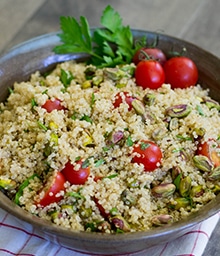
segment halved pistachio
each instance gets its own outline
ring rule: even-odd
[[[160,226],[172,223],[173,221],[173,217],[171,215],[165,214],[161,214],[159,215],[153,216],[151,220],[152,224],[156,226]]]
[[[219,166],[215,168],[208,174],[208,179],[211,181],[215,181],[220,179],[220,166]]]
[[[204,194],[204,190],[202,185],[196,185],[198,186],[193,186],[191,189],[190,196],[193,197],[199,197],[203,195]]]
[[[214,108],[218,109],[219,110],[220,110],[220,106],[218,102],[212,99],[208,98],[205,98],[203,99],[206,105],[209,109]]]
[[[175,105],[170,107],[166,109],[166,114],[171,117],[182,118],[182,117],[186,117],[191,111],[191,107],[189,105],[185,104],[181,104],[179,105]]]
[[[104,69],[103,70],[104,76],[114,81],[116,81],[122,78],[123,76],[124,78],[125,73],[124,71],[118,68],[106,68]]]
[[[138,99],[134,99],[132,102],[132,105],[134,109],[137,114],[143,116],[145,113],[145,107],[143,103],[139,100]]]
[[[101,76],[96,76],[92,78],[92,85],[97,86],[99,86],[103,80],[103,77]]]
[[[173,119],[172,117],[169,123],[169,128],[171,131],[175,130],[179,128],[179,121],[177,117],[174,117]]]
[[[154,104],[156,96],[155,98],[155,94],[150,93],[146,93],[144,97],[143,98],[143,103],[146,105],[150,106]]]
[[[195,155],[193,158],[194,165],[200,170],[205,172],[209,172],[213,169],[213,165],[211,161],[210,161],[208,157],[201,155]]]
[[[116,215],[110,218],[110,222],[115,226],[115,228],[125,231],[125,232],[130,231],[130,226],[126,220],[120,215]]]
[[[188,176],[183,178],[180,181],[179,188],[179,192],[182,197],[186,197],[190,194],[191,188],[191,178]]]
[[[190,200],[187,198],[176,198],[175,200],[175,204],[172,206],[176,209],[174,210],[179,210],[181,208],[185,208],[190,205]]]
[[[92,86],[92,81],[91,80],[87,80],[83,82],[82,85],[82,89],[85,89],[93,87]]]
[[[86,77],[87,81],[88,80],[92,79],[95,75],[96,71],[96,67],[92,66],[88,66],[85,70],[84,73]]]
[[[195,134],[194,137],[196,136],[196,138],[194,139],[201,140],[203,138],[206,132],[206,130],[202,127],[197,128],[193,129],[193,133]]]
[[[132,105],[136,113],[136,114],[141,116],[143,121],[145,122],[147,120],[151,120],[149,121],[153,122],[155,121],[155,117],[153,113],[150,110],[150,109],[145,108],[144,104],[139,100],[138,99],[134,99],[132,102]]]
[[[174,194],[175,190],[176,190],[176,186],[174,184],[170,183],[166,183],[162,184],[155,186],[152,188],[152,192],[153,196],[160,198],[162,197],[163,198],[168,197]]]

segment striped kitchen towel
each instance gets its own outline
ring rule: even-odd
[[[0,210],[0,256],[9,256],[13,255],[22,256],[69,256],[82,256],[95,255],[93,254],[86,254],[78,252],[50,242],[40,235],[27,223],[23,223],[8,213],[1,209]],[[138,252],[124,255],[122,256],[143,256],[147,255],[156,256],[200,256],[202,255],[212,233],[219,219],[220,215],[217,214],[212,217],[195,226],[193,230],[171,242]]]

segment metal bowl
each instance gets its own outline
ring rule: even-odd
[[[24,223],[28,223],[32,225],[38,233],[51,241],[76,250],[86,253],[90,253],[110,255],[136,252],[163,243],[170,241],[193,229],[195,225],[217,213],[220,209],[220,195],[206,205],[198,212],[191,215],[187,218],[176,223],[144,232],[140,232],[110,235],[111,234],[105,234],[81,232],[77,232],[62,228],[44,220],[32,215],[13,203],[13,202],[0,191],[0,207],[7,211]],[[84,54],[76,54],[56,55],[52,50],[54,46],[60,43],[59,38],[56,32],[37,37],[13,48],[0,58],[0,101],[4,101],[8,94],[8,87],[11,87],[15,81],[20,82],[28,79],[32,73],[37,70],[45,72],[53,68],[57,63],[73,59],[80,61],[84,60],[89,57]],[[195,61],[199,70],[199,82],[203,88],[209,88],[211,97],[220,102],[220,59],[208,52],[188,42],[162,34],[154,33],[146,31],[133,30],[133,34],[135,38],[141,37],[147,35],[148,42],[152,42],[158,35],[159,39],[158,47],[162,49],[165,53],[172,51],[177,51],[181,52],[183,48],[187,49],[186,55]]]

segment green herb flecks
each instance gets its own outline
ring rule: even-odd
[[[37,174],[34,174],[27,179],[20,185],[16,194],[15,195],[14,202],[18,205],[20,205],[20,198],[23,194],[24,189],[30,184],[30,180],[34,179],[36,177],[40,178],[39,177]]]
[[[141,142],[140,146],[141,150],[144,150],[148,148],[149,146],[150,148],[150,144],[149,143]]]
[[[66,71],[63,69],[61,69],[61,72],[60,79],[63,84],[65,89],[67,89],[71,82],[74,78],[71,72],[70,71]]]
[[[83,115],[80,119],[81,121],[85,121],[91,123],[92,125],[92,119],[87,115]]]
[[[101,67],[113,67],[119,64],[130,63],[134,54],[141,46],[146,44],[146,38],[139,39],[143,42],[140,44],[134,44],[134,39],[130,27],[122,25],[122,19],[119,14],[109,4],[104,10],[101,17],[100,22],[103,29],[95,29],[93,35],[90,31],[90,28],[87,19],[81,15],[79,23],[74,17],[60,17],[60,25],[62,32],[58,36],[60,37],[62,44],[57,46],[53,49],[56,53],[60,54],[71,53],[85,53],[91,56],[89,62],[96,66]]]

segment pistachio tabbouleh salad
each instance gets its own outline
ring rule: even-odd
[[[82,63],[69,62],[59,64],[51,73],[43,76],[36,71],[27,82],[16,83],[6,102],[1,104],[0,123],[0,189],[17,204],[30,213],[50,221],[58,225],[79,231],[116,233],[148,230],[154,227],[177,221],[198,210],[215,197],[220,190],[219,151],[220,120],[219,115],[219,105],[208,96],[208,91],[203,89],[198,85],[188,87],[184,89],[178,88],[172,89],[169,84],[164,84],[156,90],[137,86],[133,73],[136,65],[131,64],[110,68],[100,68]]]

